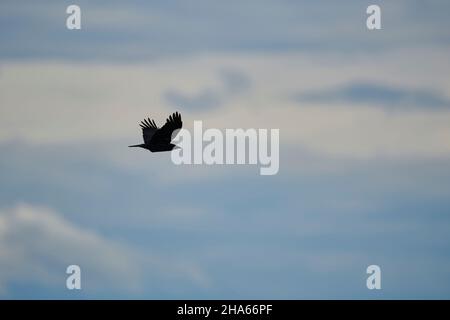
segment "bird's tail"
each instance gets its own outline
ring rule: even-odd
[[[131,145],[127,147],[140,147],[143,145],[139,144],[137,145]]]

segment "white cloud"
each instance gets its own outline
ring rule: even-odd
[[[80,265],[82,272],[82,284],[83,292],[108,294],[113,293],[143,293],[146,285],[151,284],[154,291],[162,290],[163,286],[175,286],[176,281],[186,281],[201,287],[207,285],[207,278],[195,265],[168,257],[163,258],[147,252],[141,252],[131,247],[109,239],[93,231],[76,226],[54,211],[44,208],[22,204],[13,208],[0,210],[0,294],[8,294],[8,286],[16,284],[40,286],[63,292],[65,289],[66,269],[68,265],[75,264]]]

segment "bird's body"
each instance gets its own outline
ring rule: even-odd
[[[176,112],[169,117],[164,125],[160,128],[157,127],[154,121],[149,118],[144,120],[140,123],[143,133],[144,144],[132,145],[128,147],[138,147],[146,149],[152,152],[157,152],[170,151],[178,147],[176,145],[171,143],[172,135],[175,130],[181,129],[182,125],[181,116],[178,112]]]
[[[148,145],[144,144],[134,145],[128,146],[131,147],[140,147],[148,150],[152,152],[157,152],[170,151],[176,148],[177,146],[171,143],[170,144],[158,145]]]

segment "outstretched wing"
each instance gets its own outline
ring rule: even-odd
[[[182,128],[182,124],[181,115],[177,112],[175,112],[167,119],[165,124],[159,129],[153,135],[151,143],[154,144],[168,144],[170,143],[172,139],[172,135],[175,130],[180,129]]]
[[[144,119],[140,124],[141,127],[143,132],[143,136],[144,142],[145,144],[149,144],[152,138],[157,131],[158,129],[154,121],[149,118],[148,119]]]

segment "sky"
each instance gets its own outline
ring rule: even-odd
[[[450,29],[448,1],[220,1],[5,1],[0,2],[0,299],[450,299],[450,284]],[[175,110],[182,114],[184,128],[192,129],[195,120],[203,121],[203,128],[276,128],[280,130],[280,171],[274,176],[261,176],[256,165],[173,165],[169,153],[153,153],[126,147],[141,142],[139,121],[150,116],[159,126]],[[66,289],[66,267],[75,263],[81,267],[82,290]],[[380,5],[382,30],[366,29],[366,7],[371,4]],[[81,7],[81,30],[66,29],[66,8],[73,3]],[[367,290],[368,265],[380,265],[382,290]]]

